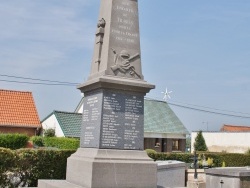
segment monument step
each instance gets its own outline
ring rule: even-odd
[[[77,185],[71,183],[66,181],[67,180],[39,180],[38,184],[38,188],[84,188],[84,187]]]
[[[157,188],[188,188],[186,187],[167,187],[157,186]]]

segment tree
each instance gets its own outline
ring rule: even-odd
[[[195,139],[194,145],[194,149],[197,151],[207,151],[208,149],[204,138],[202,134],[202,131],[199,131]]]

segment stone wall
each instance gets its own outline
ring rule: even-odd
[[[202,132],[204,138],[209,151],[212,152],[219,152],[238,153],[244,153],[249,149],[250,137],[250,132]],[[191,137],[191,152],[193,152],[193,146],[197,133],[198,132],[192,132]]]

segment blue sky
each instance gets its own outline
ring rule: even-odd
[[[161,92],[165,90],[166,86],[172,91],[169,103],[177,104],[186,107],[204,110],[231,115],[244,116],[249,118],[240,118],[208,113],[170,105],[189,131],[198,130],[218,130],[224,124],[245,125],[250,126],[250,35],[250,1],[244,0],[219,0],[203,1],[193,0],[189,1],[163,0],[155,1],[139,0],[139,8],[141,43],[142,67],[145,80],[156,85],[156,89],[151,91],[147,96],[151,98],[162,100],[163,96]],[[8,81],[31,81],[12,78],[4,75],[81,83],[85,81],[89,75],[94,43],[94,37],[99,9],[99,0],[21,0],[2,1],[0,7],[0,89],[6,89],[28,91],[32,91],[41,120],[54,110],[73,111],[81,98],[80,91],[74,86],[53,86],[33,84],[23,84]]]

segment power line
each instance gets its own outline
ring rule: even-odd
[[[40,85],[55,86],[75,86],[77,85],[67,84],[53,83],[47,83],[37,82],[33,82],[19,81],[8,80],[4,80],[0,79],[0,81],[14,83],[29,84]]]
[[[241,112],[239,112],[228,110],[215,108],[204,106],[192,104],[186,103],[175,101],[173,102],[181,103],[187,105],[189,105],[197,107],[209,109],[219,111],[223,111],[232,113],[243,114],[250,115],[249,113]]]
[[[230,114],[218,112],[211,111],[202,109],[195,108],[182,105],[171,103],[168,102],[167,104],[168,104],[179,107],[188,109],[197,111],[209,113],[214,114],[226,116],[241,118],[245,118],[250,119],[250,116],[243,116]]]
[[[247,114],[249,113],[239,112],[231,111],[219,109],[208,107],[198,105],[188,104],[191,105],[196,106],[209,109],[216,110],[216,111],[207,110],[198,108],[196,108],[185,105],[178,104],[170,102],[167,102],[167,104],[183,108],[191,110],[199,111],[201,112],[214,114],[219,115],[228,116],[232,117],[243,118],[250,119],[250,116],[243,116],[239,115],[231,114],[220,112],[215,112],[219,110],[219,111],[223,111],[236,113],[241,114]],[[164,100],[159,100],[162,101]]]
[[[71,85],[78,85],[79,83],[70,82],[66,82],[60,81],[50,80],[35,78],[25,77],[17,76],[2,74],[0,74],[0,76],[5,77],[11,78],[22,79],[26,80],[39,81],[45,82],[54,83],[59,83],[59,85],[64,85],[62,84]],[[28,83],[33,84],[33,82],[16,82],[19,83]],[[0,80],[3,81],[9,81],[7,80]],[[13,82],[15,81],[10,81]],[[38,83],[41,84],[43,83]],[[47,85],[49,84],[44,84]],[[52,84],[50,84],[52,85],[54,84]],[[55,84],[56,85],[58,84]]]
[[[243,112],[239,112],[228,110],[215,108],[199,105],[193,104],[180,102],[176,101],[173,102],[175,103],[171,102],[173,103],[166,102],[169,104],[175,105],[179,105],[179,107],[184,106],[189,106],[187,107],[191,106],[195,106],[193,107],[189,107],[192,108],[199,110],[201,108],[212,109],[210,110],[216,111],[220,111],[233,113],[240,114],[250,115],[249,113]],[[162,101],[163,100],[158,97],[158,99],[156,100],[158,100]],[[156,99],[157,98],[155,97],[151,97],[154,98]],[[193,108],[195,107],[200,107],[198,108]],[[182,104],[177,104],[177,103],[181,103]],[[205,109],[204,111],[206,111]],[[246,117],[248,117],[247,115]]]

